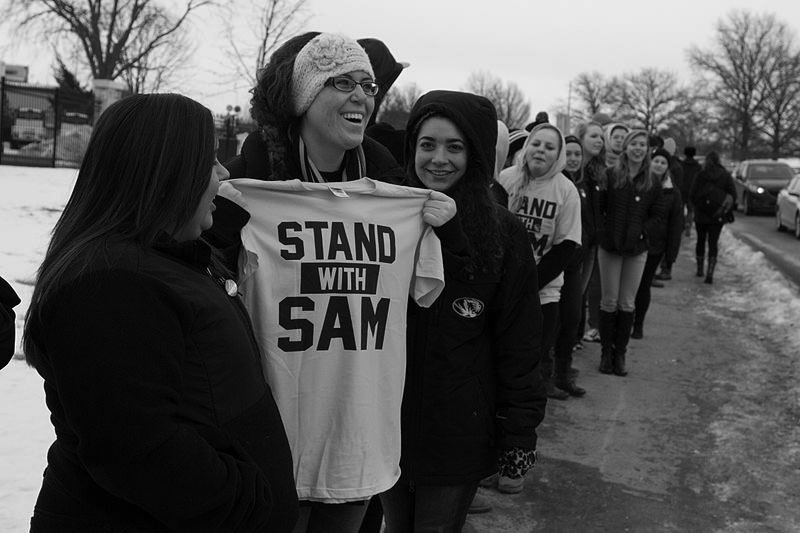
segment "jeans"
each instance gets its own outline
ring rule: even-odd
[[[660,262],[664,254],[648,254],[646,262],[638,290],[636,294],[635,303],[635,314],[634,325],[642,326],[651,300],[651,284],[653,280]]]
[[[702,258],[705,254],[705,249],[706,239],[708,242],[708,256],[716,258],[718,253],[718,242],[723,224],[696,224],[697,239],[696,244],[696,255]]]
[[[600,273],[602,294],[601,299],[601,310],[612,313],[618,311],[633,312],[635,308],[635,299],[647,259],[647,251],[635,256],[624,256],[598,248],[598,262]]]
[[[408,482],[401,482],[380,495],[383,507],[387,533],[457,533],[461,532],[466,520],[468,509],[478,488],[478,481],[463,485],[444,486],[416,485],[413,492],[409,490]]]
[[[298,522],[292,533],[357,533],[360,527],[368,506],[368,501],[337,504],[328,504],[320,502],[301,502]]]

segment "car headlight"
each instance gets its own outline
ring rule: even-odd
[[[757,193],[759,194],[763,194],[765,191],[765,189],[761,187],[757,187],[756,190]]]

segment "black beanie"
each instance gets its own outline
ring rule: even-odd
[[[696,148],[693,146],[686,146],[683,151],[685,156],[691,158],[693,158],[696,154]]]
[[[671,157],[669,153],[665,149],[661,148],[657,148],[652,152],[651,156],[651,160],[655,158],[657,156],[661,156],[665,158],[668,164],[671,162]]]

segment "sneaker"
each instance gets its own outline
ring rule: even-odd
[[[492,510],[492,506],[489,502],[487,498],[478,492],[477,491],[468,509],[468,514],[477,514],[486,513]]]
[[[595,328],[591,328],[583,335],[583,340],[589,342],[600,342],[600,337],[599,330]]]
[[[668,281],[672,279],[670,272],[662,270],[654,276],[654,279],[662,281]]]
[[[651,283],[651,287],[660,288],[666,287],[665,286],[665,284],[655,279],[653,279],[653,281]]]
[[[524,487],[524,477],[514,479],[504,476],[500,475],[498,479],[498,491],[505,494],[514,494],[518,493],[522,491]]]
[[[580,350],[584,348],[583,342],[581,340],[577,340],[573,347],[573,351],[575,351]]]

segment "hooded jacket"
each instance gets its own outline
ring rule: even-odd
[[[377,141],[388,149],[399,163],[403,164],[403,148],[405,132],[401,129],[397,129],[387,122],[377,122],[380,106],[389,91],[403,70],[409,64],[398,62],[394,57],[389,49],[383,41],[373,38],[364,38],[357,41],[365,49],[375,74],[375,78],[380,88],[379,92],[375,97],[375,107],[366,127],[366,134]]]
[[[473,94],[445,91],[434,91],[420,97],[412,110],[407,127],[407,132],[416,132],[421,124],[432,115],[444,116],[453,122],[464,136],[468,152],[468,170],[448,192],[458,201],[466,194],[484,194],[499,223],[498,236],[502,258],[495,270],[477,270],[470,267],[469,255],[475,247],[454,251],[447,246],[448,240],[442,239],[446,282],[444,291],[430,308],[422,308],[411,302],[408,313],[408,363],[402,411],[402,433],[401,482],[412,484],[452,485],[474,482],[496,471],[498,451],[514,448],[536,449],[536,428],[544,417],[546,398],[538,369],[541,328],[541,311],[537,294],[536,267],[524,228],[508,210],[493,203],[487,187],[493,172],[495,154],[496,114],[493,105],[485,98]],[[422,186],[413,166],[416,140],[413,135],[406,142],[409,180],[412,185]]]
[[[725,217],[717,215],[726,195],[730,195],[734,200],[734,208],[735,210],[736,189],[731,175],[724,167],[707,162],[706,166],[697,176],[690,193],[690,197],[695,210],[695,223],[699,225],[716,224],[725,224]]]
[[[684,227],[683,202],[681,192],[669,178],[662,182],[660,202],[663,212],[663,216],[660,223],[653,227],[652,233],[648,239],[648,254],[663,254],[668,264],[674,263],[680,248],[681,237]]]
[[[575,248],[581,244],[581,200],[576,186],[561,172],[566,164],[566,149],[564,137],[556,127],[543,123],[533,128],[522,149],[523,156],[517,165],[507,168],[501,173],[499,181],[509,193],[509,207],[520,219],[526,227],[537,260],[540,284],[540,298],[542,304],[558,302],[563,281],[563,272],[573,255]],[[560,148],[556,160],[544,175],[529,180],[524,170],[527,164],[524,154],[537,132],[548,128],[557,132],[560,138]]]

